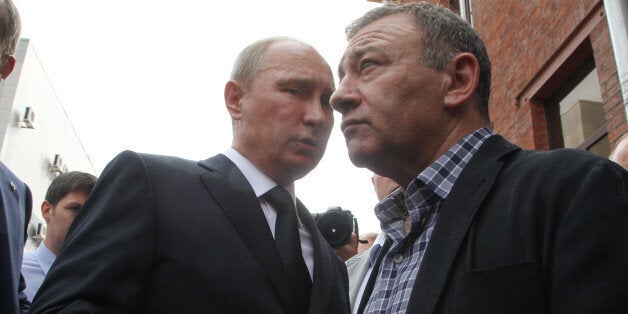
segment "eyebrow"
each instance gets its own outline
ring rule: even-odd
[[[351,49],[349,54],[349,58],[353,60],[359,59],[360,58],[367,53],[373,51],[383,51],[379,45],[371,43],[354,49]],[[342,67],[347,57],[347,56],[346,52],[341,58],[340,63],[338,67],[338,71],[339,77],[343,77],[345,73]]]
[[[287,76],[277,81],[277,85],[281,87],[283,86],[292,84],[297,85],[302,88],[310,89],[314,89],[317,85],[316,81],[308,77],[298,76]],[[334,92],[335,88],[332,82],[332,85],[326,87],[330,93]]]

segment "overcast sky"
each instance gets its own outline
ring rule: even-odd
[[[14,0],[22,18],[22,37],[29,38],[98,173],[117,154],[126,148],[140,152],[172,155],[195,160],[204,159],[224,151],[231,143],[230,119],[224,106],[223,90],[236,55],[248,44],[265,37],[285,35],[301,39],[315,46],[335,70],[345,46],[343,27],[369,9],[379,5],[365,0],[342,0],[210,1],[188,0],[169,1],[151,0],[101,1],[75,0]],[[296,182],[297,195],[312,212],[321,212],[334,204],[350,210],[358,217],[362,232],[380,230],[372,210],[376,200],[370,180],[371,172],[365,169],[357,169],[350,163],[339,127],[340,116],[336,114],[336,122],[325,156],[317,168],[305,178]]]

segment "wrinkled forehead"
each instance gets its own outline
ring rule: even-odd
[[[396,13],[383,17],[365,25],[350,38],[346,49],[341,58],[338,71],[341,78],[346,68],[355,60],[370,52],[383,52],[389,50],[393,46],[397,49],[406,48],[410,46],[417,47],[419,43],[419,39],[422,35],[412,17],[404,13]]]
[[[369,52],[377,52],[383,50],[383,47],[371,41],[372,42],[364,42],[360,44],[354,45],[350,45],[346,48],[345,52],[342,56],[338,68],[338,73],[341,78],[344,77],[346,69],[356,60],[360,59],[361,57]]]

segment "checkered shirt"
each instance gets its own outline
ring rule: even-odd
[[[490,128],[486,127],[477,130],[463,138],[422,172],[407,186],[405,198],[403,191],[397,190],[377,204],[375,212],[388,239],[392,241],[389,251],[379,253],[384,254],[372,293],[363,313],[404,313],[407,307],[415,280],[425,251],[438,218],[438,214],[457,179],[462,171],[479,147],[493,134]],[[405,228],[407,217],[411,218],[411,227],[408,233]]]

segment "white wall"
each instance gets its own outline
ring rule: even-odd
[[[4,81],[0,83],[0,138],[0,160],[6,165],[29,186],[33,194],[33,221],[43,221],[40,210],[40,205],[43,200],[48,186],[57,174],[50,171],[50,166],[56,153],[61,155],[69,171],[77,170],[95,174],[94,168],[80,141],[37,56],[28,39],[21,39],[15,56],[17,61],[13,73]],[[32,107],[35,113],[34,129],[20,128],[19,123],[24,114],[26,107]]]

